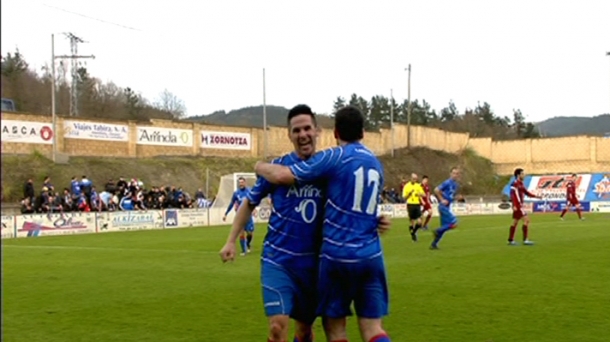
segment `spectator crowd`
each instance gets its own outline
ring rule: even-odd
[[[201,188],[192,196],[180,187],[170,186],[161,187],[153,186],[149,189],[145,188],[143,183],[137,179],[126,180],[121,176],[117,182],[110,178],[100,193],[93,182],[83,175],[80,180],[74,175],[69,186],[64,188],[61,192],[52,185],[50,176],[45,177],[40,191],[36,194],[33,179],[28,179],[24,186],[23,200],[21,202],[21,214],[79,211],[83,212],[100,211],[123,211],[176,208],[180,209],[195,208],[203,208],[211,206],[212,202],[207,199]]]

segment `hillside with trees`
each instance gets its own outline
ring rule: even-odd
[[[184,119],[206,123],[233,126],[262,127],[262,106],[247,107],[227,112],[222,110],[206,115],[193,116],[185,118],[186,109],[183,101],[165,88],[155,100],[147,99],[129,86],[121,87],[111,82],[104,82],[89,73],[86,67],[79,67],[78,75],[79,116],[85,118],[98,118],[124,120],[171,119]],[[538,124],[527,121],[526,115],[516,108],[509,117],[496,114],[489,103],[483,102],[461,110],[451,101],[443,108],[436,110],[424,99],[414,99],[411,103],[411,124],[433,127],[454,132],[466,132],[475,137],[491,137],[498,140],[539,137],[538,127],[542,130],[545,136],[560,136],[578,134],[599,134],[609,126],[610,114],[592,118],[554,118]],[[2,97],[12,99],[18,111],[51,115],[51,71],[48,65],[36,71],[29,66],[24,56],[18,51],[1,56],[1,83]],[[408,101],[399,102],[380,95],[368,99],[355,93],[347,97],[337,97],[333,104],[335,109],[348,104],[360,107],[367,119],[367,130],[374,131],[390,126],[391,109],[394,108],[394,122],[404,124],[408,122]],[[70,111],[70,96],[71,76],[68,65],[61,62],[56,69],[56,112],[67,115]],[[268,124],[275,126],[285,126],[287,108],[271,105],[266,107]],[[320,115],[320,126],[332,128],[332,115]]]

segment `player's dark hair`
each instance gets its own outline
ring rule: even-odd
[[[304,104],[299,104],[291,109],[288,113],[287,119],[287,123],[290,128],[290,123],[291,119],[299,115],[309,115],[311,118],[315,126],[317,126],[317,122],[315,114],[311,109],[310,107]]]
[[[572,177],[577,177],[577,175],[578,174],[574,173],[573,172]]]
[[[514,177],[516,178],[525,171],[521,168],[516,168],[518,169],[515,169],[514,173]]]
[[[335,130],[336,130],[340,140],[347,142],[354,142],[363,139],[364,121],[364,116],[358,108],[353,106],[347,106],[338,110],[335,114]]]
[[[239,177],[238,180],[239,181],[243,180],[244,182],[245,180],[245,178],[243,177]]]
[[[430,178],[426,175],[423,175],[422,178],[422,180]]]

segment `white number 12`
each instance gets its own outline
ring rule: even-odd
[[[365,185],[364,172],[364,168],[360,166],[354,173],[355,177],[354,192],[354,201],[353,205],[352,210],[358,212],[362,212],[362,208],[363,196],[365,186],[370,187],[372,184],[373,186],[372,192],[366,208],[366,213],[370,215],[374,214],[376,209],[379,191],[380,174],[377,170],[373,169],[369,169],[367,175],[368,180]]]

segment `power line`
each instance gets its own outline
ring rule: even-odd
[[[92,20],[93,20],[106,24],[112,25],[126,29],[136,31],[142,31],[142,30],[124,25],[120,24],[89,16],[79,13],[46,4],[42,4],[45,6],[56,10],[75,15]]]

